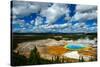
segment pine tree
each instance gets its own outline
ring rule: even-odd
[[[62,59],[62,63],[64,63],[64,56]]]
[[[84,59],[82,55],[81,63],[82,62],[84,62]]]
[[[85,62],[84,58],[83,57],[82,55],[79,59],[79,62]]]
[[[54,63],[54,58],[52,57],[51,63]]]
[[[55,58],[54,62],[56,63],[60,63],[60,59],[59,56],[55,56]]]
[[[40,56],[38,51],[37,50],[36,45],[33,50],[31,52],[29,60],[29,64],[39,64],[40,62]]]

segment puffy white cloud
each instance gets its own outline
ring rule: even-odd
[[[19,17],[23,17],[31,14],[32,13],[36,13],[40,12],[41,15],[47,18],[47,19],[46,23],[51,24],[55,22],[53,21],[55,21],[63,15],[66,14],[66,18],[64,19],[68,19],[69,9],[68,9],[66,4],[55,4],[51,5],[51,3],[42,3],[38,2],[38,5],[36,2],[32,2],[18,1],[13,1],[13,5],[12,9],[13,17],[15,20],[16,16]],[[47,7],[50,6],[52,7]]]
[[[84,22],[77,22],[79,23],[75,23],[72,28],[73,28],[73,32],[89,32],[88,28],[90,27]]]
[[[37,16],[37,18],[35,20],[35,25],[37,26],[42,24],[43,22],[43,18]]]
[[[92,11],[94,12],[85,13],[81,13],[77,12],[76,13],[72,18],[73,21],[83,21],[95,19],[97,18],[97,14],[96,11]]]
[[[35,20],[31,20],[30,23],[30,24],[34,25],[32,24],[35,24]]]
[[[46,28],[51,28],[52,30],[52,28],[56,29],[60,29],[67,28],[72,26],[72,23],[66,23],[62,24],[55,24],[46,26]]]
[[[69,7],[68,9],[67,7],[65,16],[64,20],[67,21],[65,20],[69,21],[71,18],[69,14],[70,12]]]
[[[38,5],[36,2],[32,2],[20,1],[13,1],[12,13],[15,18],[15,16],[19,17],[23,17],[31,14],[32,13],[37,13],[42,10],[48,8],[48,5],[50,4],[46,3],[45,4],[43,3],[38,2]]]
[[[29,15],[31,13],[36,13],[36,12],[40,10],[38,9],[40,9],[38,5],[30,4],[32,3],[28,2],[22,1],[24,2],[20,1],[14,1],[12,9],[12,11],[14,15],[18,15],[22,16]]]
[[[79,21],[77,23],[74,24],[72,28],[73,28],[73,32],[96,32],[96,28],[93,26],[93,30],[92,27],[89,27],[86,23],[87,20],[93,20],[93,19],[97,19],[97,6],[94,5],[92,6],[92,5],[78,5],[76,6],[76,12],[73,17],[71,18],[70,22]],[[92,25],[96,25],[96,23],[92,24]],[[90,29],[91,28],[91,29]]]
[[[55,33],[60,32],[65,33],[70,31],[71,32],[72,23],[66,23],[64,24],[56,24],[50,25],[46,24],[44,25],[34,26],[31,30],[32,32],[37,33],[44,33],[51,32]]]
[[[77,5],[76,8],[76,12],[74,16],[72,17],[71,21],[85,21],[95,19],[97,18],[97,6],[93,5]]]
[[[17,24],[21,25],[25,24],[25,21],[23,20],[17,19],[19,20],[14,20],[13,19],[12,24]]]
[[[47,18],[47,19],[46,23],[51,24],[53,23],[59,18],[66,13],[67,7],[65,4],[53,4],[52,6],[45,10],[43,10],[41,11],[41,15]]]
[[[16,19],[18,20],[13,20],[12,23],[12,28],[13,26],[12,30],[16,32],[22,32],[27,31],[25,32],[30,31],[31,28],[33,28],[33,24],[31,24],[24,21],[26,20]]]
[[[16,27],[13,28],[13,31],[28,32],[40,33],[55,32],[67,33],[80,32],[89,32],[89,31],[93,32],[97,30],[96,25],[98,24],[94,23],[93,22],[92,27],[89,27],[85,22],[88,20],[96,19],[97,17],[97,8],[96,6],[88,5],[77,5],[76,7],[76,11],[75,9],[76,13],[71,17],[69,15],[70,11],[67,5],[65,4],[59,4],[43,3],[37,2],[39,3],[33,2],[29,2],[21,1],[23,2],[19,1],[20,2],[16,1],[14,2],[13,3],[12,11],[13,13],[13,17],[12,15],[13,20],[12,24],[15,25],[19,26],[18,28]],[[23,20],[17,19],[15,18],[27,16],[31,14],[32,13],[36,13],[38,14],[36,18],[35,19],[30,21],[31,22],[26,22]],[[64,16],[66,17],[62,18],[66,21],[62,24],[52,24],[55,23],[55,21],[61,17]],[[74,24],[73,22],[76,21],[78,22]],[[44,22],[44,18],[45,16],[46,20]]]
[[[97,26],[93,26],[89,28],[89,31],[92,32],[97,32]]]
[[[97,6],[95,5],[77,5],[76,8],[76,12],[86,12],[94,10],[97,10]]]
[[[96,26],[97,24],[95,21],[92,25]]]

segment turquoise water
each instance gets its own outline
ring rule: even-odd
[[[69,44],[64,47],[67,48],[71,50],[77,50],[87,47],[85,45],[81,44]]]

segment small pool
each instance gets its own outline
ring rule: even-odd
[[[77,50],[82,49],[86,47],[84,44],[68,44],[64,46],[66,48],[72,50]]]

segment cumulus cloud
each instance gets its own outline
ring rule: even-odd
[[[64,4],[56,3],[55,4],[49,3],[32,2],[20,1],[13,1],[12,13],[13,13],[12,17],[13,19],[12,23],[13,27],[13,31],[16,32],[27,32],[42,33],[54,32],[58,33],[56,32],[66,33],[81,32],[96,32],[97,30],[97,24],[95,21],[92,25],[92,22],[90,26],[86,24],[87,19],[88,20],[92,20],[97,19],[97,6],[93,5],[94,6],[90,5],[76,5],[75,10],[75,14],[72,16],[69,15],[71,11],[74,12],[71,10],[69,9],[68,5]],[[23,20],[18,17],[22,17],[29,16],[33,13],[37,14],[35,15],[37,16],[28,22],[24,20],[27,20],[25,19]],[[64,15],[63,21],[64,19],[64,23],[61,23],[57,24],[58,22],[56,21],[63,17]],[[19,19],[16,19],[17,18]]]
[[[55,24],[47,26],[45,27],[47,28],[51,28],[52,30],[52,28],[56,29],[60,29],[67,28],[72,26],[72,23],[65,23],[63,24]]]
[[[97,30],[97,26],[94,26],[90,28],[92,31],[96,31]]]
[[[31,28],[33,28],[33,24],[26,22],[24,21],[26,20],[16,19],[18,20],[13,20],[12,23],[12,30],[15,32],[26,32],[30,31]]]
[[[72,27],[74,32],[94,32],[92,31],[96,32],[96,27],[94,27],[96,24],[96,22],[95,22],[91,25],[95,25],[93,26],[93,30],[91,26],[90,28],[86,23],[86,21],[91,20],[97,19],[97,6],[93,5],[94,6],[90,5],[77,5],[76,8],[75,12],[76,10],[76,12],[73,16],[70,21],[71,22],[77,21],[78,22],[74,24],[73,27]]]
[[[72,31],[70,30],[72,26],[72,23],[66,23],[64,24],[57,24],[49,25],[45,24],[45,25],[34,26],[31,30],[31,32],[38,33],[44,33],[51,32],[55,33],[59,32],[66,33],[70,31],[68,30]]]
[[[88,29],[89,27],[86,23],[82,22],[78,22],[80,23],[75,23],[72,28],[73,28],[73,31],[76,32],[88,32],[89,30]]]
[[[35,13],[39,11],[39,6],[37,5],[33,5],[29,2],[26,2],[16,1],[12,4],[14,4],[12,9],[13,15],[17,15],[22,16],[28,15],[32,13]]]
[[[88,12],[93,10],[97,10],[97,6],[93,5],[77,5],[76,8],[76,12]]]
[[[95,19],[97,18],[97,14],[94,10],[93,12],[86,13],[82,13],[76,12],[76,13],[72,18],[73,21],[83,21]]]
[[[69,8],[67,8],[65,15],[65,16],[64,20],[67,21],[69,21],[71,18],[69,14],[70,12]]]
[[[25,24],[25,21],[23,20],[17,19],[19,20],[16,20],[12,21],[12,24],[16,24],[21,25],[21,26]]]
[[[91,25],[96,26],[97,26],[97,23],[95,22]]]
[[[37,18],[35,20],[35,25],[37,26],[42,24],[43,22],[43,18],[37,16]]]
[[[31,20],[30,23],[30,24],[34,25],[32,24],[35,24],[35,20]]]
[[[58,33],[56,32],[64,33],[68,33],[72,32],[71,27],[72,29],[72,23],[65,23],[63,24],[56,24],[48,26],[45,27],[46,30],[50,29],[48,30],[51,32],[55,32]]]
[[[67,7],[65,4],[54,4],[46,10],[42,10],[41,13],[41,15],[47,18],[47,19],[46,23],[51,24],[55,22],[55,21],[66,13]]]
[[[18,1],[13,1],[12,13],[15,18],[15,16],[19,17],[23,17],[31,14],[32,13],[37,13],[42,10],[47,8],[49,5],[48,3],[44,4],[45,3],[40,3],[39,1],[38,5],[36,2],[32,2]]]
[[[97,6],[87,5],[77,5],[76,8],[76,12],[74,16],[72,17],[71,21],[83,21],[92,20],[97,18]]]

